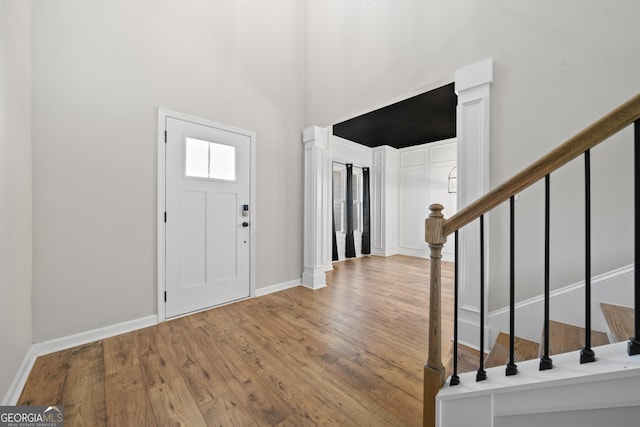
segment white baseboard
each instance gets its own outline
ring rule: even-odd
[[[397,253],[403,255],[411,256],[421,258],[430,258],[430,249],[424,249],[404,248],[400,247]],[[441,254],[443,259],[441,260],[449,262],[454,262],[455,256],[453,253],[443,251]]]
[[[395,248],[389,248],[383,249],[377,248],[379,249],[373,248],[372,249],[372,255],[375,255],[385,257],[392,256],[398,254],[399,254],[398,249],[398,248],[393,247]]]
[[[0,404],[3,406],[11,406],[16,405],[22,391],[37,357],[37,356],[34,352],[33,344],[28,350],[8,390]]]
[[[255,297],[258,297],[277,292],[295,287],[300,286],[302,282],[301,279],[298,279],[290,281],[281,283],[265,287],[257,289],[254,292]]]
[[[33,345],[36,356],[43,355],[73,347],[85,344],[102,339],[129,332],[151,326],[155,325],[159,322],[156,314],[142,318],[128,321],[71,335],[39,343]]]
[[[429,256],[429,249],[419,249],[403,247],[398,248],[398,254],[415,257],[422,258],[428,258]]]
[[[32,344],[27,353],[13,381],[2,402],[2,405],[16,405],[22,391],[37,357],[76,346],[86,344],[98,340],[129,332],[150,326],[156,325],[158,321],[157,315],[150,316],[75,334],[39,343]]]
[[[479,311],[468,309],[461,307],[458,314],[458,342],[468,347],[480,351],[480,343],[479,324],[480,315]],[[484,345],[484,351],[487,352],[491,349],[493,342],[490,338],[490,326],[485,322]]]

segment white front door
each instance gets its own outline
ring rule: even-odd
[[[230,302],[250,296],[250,215],[251,133],[240,132],[224,126],[170,117],[165,118],[166,197],[165,234],[166,255],[165,268],[165,313],[167,318]]]

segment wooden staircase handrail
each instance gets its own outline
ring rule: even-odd
[[[444,235],[447,236],[479,217],[540,180],[567,163],[610,137],[640,118],[640,93],[594,123],[508,180],[444,221]]]

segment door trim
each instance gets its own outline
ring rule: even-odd
[[[172,118],[212,127],[246,136],[250,139],[250,196],[251,210],[250,245],[250,298],[255,297],[255,283],[256,279],[255,270],[255,254],[256,246],[255,242],[257,219],[255,185],[256,158],[255,154],[256,150],[256,133],[209,120],[161,108],[158,108],[157,133],[157,214],[156,218],[157,226],[157,310],[158,323],[166,321],[165,300],[164,302],[166,257],[165,248],[166,241],[164,217],[166,206],[166,190],[165,186],[166,170],[165,136],[166,120]]]

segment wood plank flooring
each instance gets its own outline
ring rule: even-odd
[[[370,257],[336,263],[327,276],[328,287],[315,291],[299,287],[217,308],[38,358],[18,403],[22,405],[64,404],[66,426],[313,426],[317,425],[382,426],[419,426],[422,422],[422,387],[423,365],[427,356],[428,282],[429,260],[404,256]],[[452,264],[443,263],[443,338],[452,336]],[[443,354],[448,354],[451,345],[445,338]]]

